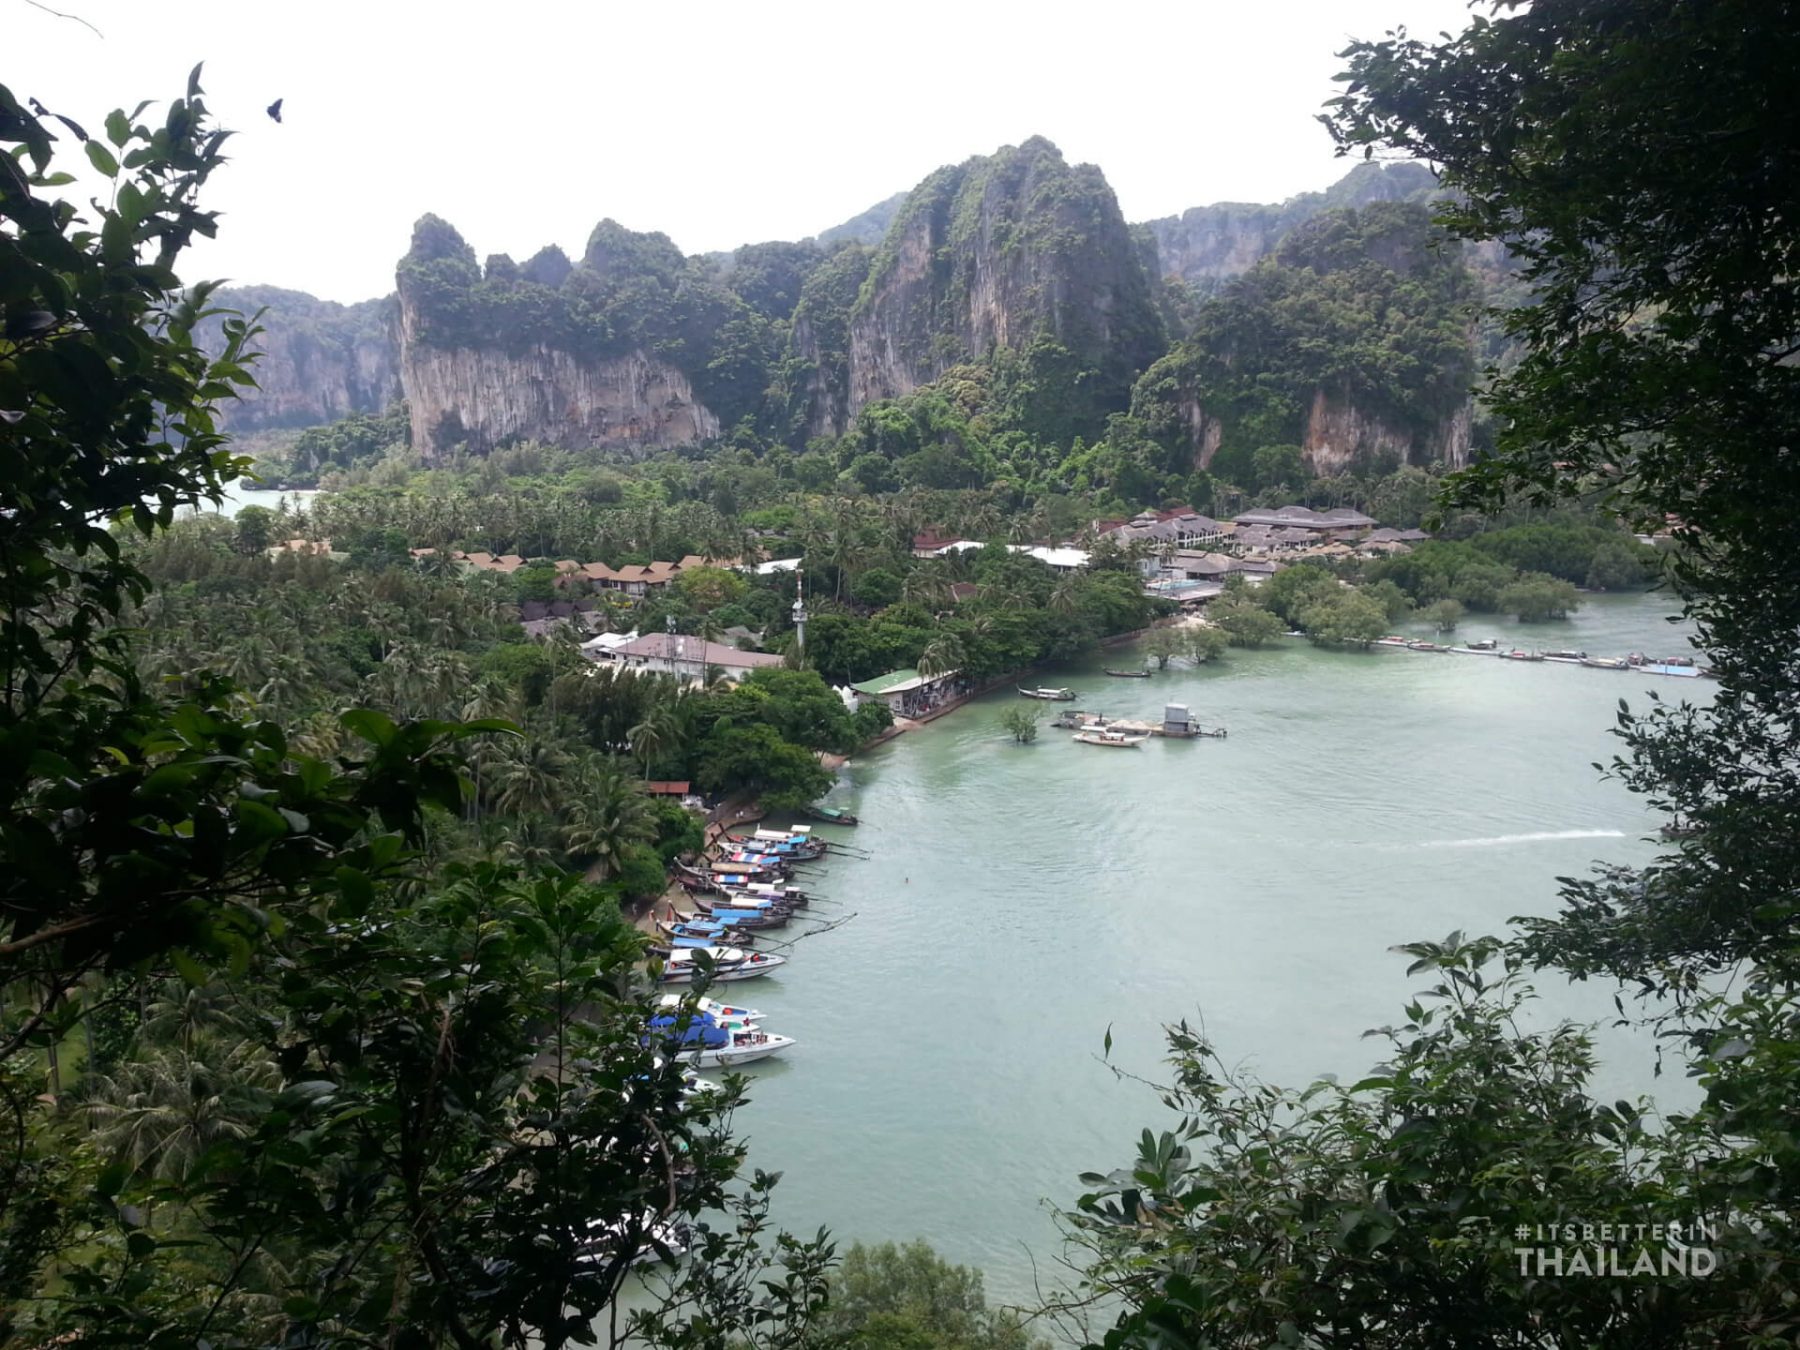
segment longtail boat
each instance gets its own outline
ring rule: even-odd
[[[1029,698],[1048,701],[1072,701],[1077,697],[1073,689],[1063,688],[1042,687],[1034,689],[1026,689],[1022,687],[1016,687],[1020,695]]]
[[[736,930],[747,932],[763,931],[785,927],[792,919],[792,911],[785,907],[738,907],[725,902],[714,904],[695,898],[696,909],[707,921],[725,924]]]
[[[1092,745],[1129,748],[1140,746],[1149,737],[1145,735],[1127,735],[1122,732],[1109,729],[1095,729],[1078,733],[1071,738],[1075,742]]]
[[[716,878],[722,875],[746,875],[761,880],[779,880],[780,869],[772,866],[715,859],[709,861],[707,870],[709,874]]]
[[[848,826],[856,826],[859,822],[858,817],[847,811],[834,807],[814,805],[804,809],[802,814],[809,819],[825,823]]]
[[[725,901],[711,902],[697,895],[694,899],[696,914],[684,917],[684,921],[693,924],[722,924],[735,933],[748,933],[787,926],[792,912],[785,907],[765,908],[740,907]]]
[[[706,947],[720,945],[749,946],[754,944],[754,935],[721,922],[695,919],[692,915],[672,921],[657,918],[654,926],[673,947]]]
[[[1104,674],[1111,677],[1120,678],[1147,679],[1152,673],[1146,669],[1132,671],[1104,668]]]
[[[652,954],[662,961],[661,982],[665,984],[694,983],[709,979],[714,982],[733,982],[762,976],[787,962],[783,955],[748,951],[740,947],[703,945],[652,949]],[[709,973],[705,968],[708,960],[712,965]]]

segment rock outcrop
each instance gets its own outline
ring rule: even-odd
[[[458,444],[480,453],[530,438],[566,448],[606,447],[630,452],[693,443],[719,435],[720,420],[698,397],[688,374],[671,362],[646,354],[647,339],[670,337],[668,328],[630,329],[613,291],[625,286],[641,314],[659,322],[669,317],[655,291],[667,292],[691,330],[709,317],[683,289],[685,260],[664,235],[638,235],[606,220],[597,227],[579,267],[569,263],[559,250],[546,249],[520,268],[502,254],[490,259],[485,276],[468,245],[450,224],[430,215],[421,219],[397,272],[401,381],[411,414],[413,446],[428,463]]]
[[[1245,272],[1271,253],[1294,229],[1326,211],[1341,207],[1357,208],[1379,201],[1424,200],[1437,191],[1437,179],[1425,165],[1409,162],[1384,165],[1368,161],[1359,165],[1325,192],[1301,194],[1277,204],[1222,203],[1193,208],[1181,214],[1143,223],[1156,245],[1160,275],[1182,279],[1205,295]]]
[[[906,394],[958,364],[985,357],[996,349],[1023,349],[1040,337],[1065,349],[1079,369],[1092,372],[1093,397],[1100,406],[1124,407],[1134,374],[1157,357],[1164,344],[1161,321],[1128,227],[1101,172],[1092,165],[1069,166],[1052,143],[1034,137],[1021,145],[937,171],[907,197],[876,254],[850,318],[848,336],[848,414],[873,400]]]
[[[1316,475],[1336,475],[1363,461],[1465,464],[1472,436],[1476,284],[1457,249],[1444,240],[1421,203],[1380,202],[1360,210],[1330,209],[1293,230],[1271,255],[1228,283],[1200,309],[1195,333],[1147,370],[1133,390],[1134,419],[1167,454],[1166,469],[1211,469],[1223,446],[1234,458],[1222,471],[1240,483],[1244,457],[1265,445],[1297,446]]]
[[[214,293],[213,304],[250,316],[263,309],[262,334],[255,340],[257,388],[223,407],[226,426],[239,432],[321,425],[355,413],[377,413],[400,396],[399,340],[396,329],[397,307],[392,296],[348,306],[321,300],[305,293],[267,286],[224,288]],[[202,345],[218,351],[220,319],[213,319],[201,333]]]
[[[696,442],[719,435],[719,420],[696,398],[685,374],[638,351],[611,359],[585,358],[541,344],[518,352],[493,348],[432,346],[413,339],[417,314],[410,311],[403,292],[400,307],[402,350],[401,380],[411,413],[413,444],[428,463],[459,443],[479,453],[526,438],[565,448],[607,447],[629,452]]]
[[[1316,388],[1301,440],[1302,451],[1314,475],[1331,476],[1345,472],[1359,456],[1395,455],[1399,462],[1422,464],[1437,461],[1451,467],[1462,467],[1468,460],[1472,428],[1472,407],[1466,400],[1432,424],[1418,430],[1395,424],[1357,404],[1350,395]]]

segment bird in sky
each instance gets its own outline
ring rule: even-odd
[[[278,98],[265,109],[269,117],[278,124],[282,122],[282,112],[283,98]]]

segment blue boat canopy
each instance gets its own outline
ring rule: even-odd
[[[711,1017],[705,1014],[698,1014],[685,1019],[667,1015],[661,1015],[651,1018],[649,1025],[653,1033],[684,1046],[700,1045],[709,1049],[729,1046],[731,1038],[730,1032],[716,1023]],[[677,1025],[684,1021],[685,1025]]]

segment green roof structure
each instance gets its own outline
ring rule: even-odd
[[[904,690],[927,682],[916,669],[909,668],[894,671],[863,682],[852,684],[851,688],[857,692],[874,697]]]

